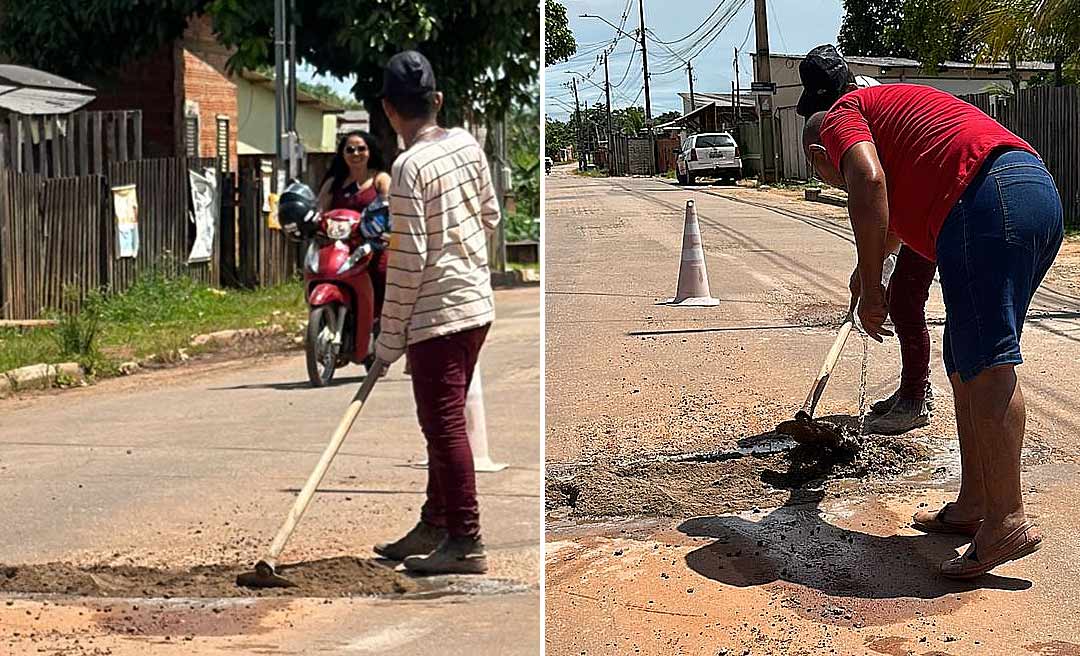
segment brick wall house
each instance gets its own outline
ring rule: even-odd
[[[88,110],[139,109],[143,111],[143,152],[146,157],[173,157],[187,154],[202,157],[216,157],[227,154],[230,170],[235,170],[237,162],[237,104],[236,85],[226,71],[226,63],[232,51],[216,43],[208,17],[191,19],[182,37],[153,54],[125,67],[110,79],[96,81],[98,96]]]

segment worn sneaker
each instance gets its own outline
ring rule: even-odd
[[[872,404],[869,409],[869,415],[871,416],[887,414],[895,404],[899,396],[899,389],[885,399],[880,400]],[[927,406],[927,410],[931,412],[934,410],[934,404],[932,386],[927,382],[924,399]]]
[[[868,418],[865,427],[865,433],[869,434],[892,435],[898,435],[914,429],[928,425],[930,420],[930,412],[926,402],[907,399],[898,399],[887,413]]]
[[[419,574],[483,574],[487,572],[486,552],[481,537],[446,537],[431,554],[410,556],[404,560],[404,567],[411,572]]]
[[[870,417],[887,414],[896,402],[899,394],[899,389],[893,393],[893,394],[886,398],[875,402],[869,407],[869,415]]]
[[[390,560],[401,561],[410,556],[432,553],[447,536],[446,529],[433,526],[421,521],[403,537],[395,542],[378,544],[374,546],[374,550],[377,555]]]

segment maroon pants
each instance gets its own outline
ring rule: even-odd
[[[902,367],[899,396],[906,399],[921,400],[925,397],[925,389],[929,379],[930,339],[925,317],[925,307],[929,294],[929,289],[934,277],[936,265],[906,246],[902,246],[898,254],[895,270],[889,284],[888,297],[889,312],[900,344]]]
[[[421,512],[421,520],[430,525],[446,528],[452,537],[470,537],[479,535],[479,508],[476,494],[474,464],[466,430],[465,407],[466,397],[480,350],[490,326],[483,326],[446,336],[427,340],[408,346],[406,355],[410,369],[419,422],[427,443],[428,463],[427,498]]]

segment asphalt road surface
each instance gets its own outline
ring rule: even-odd
[[[343,369],[341,383],[326,389],[308,388],[302,354],[294,352],[255,360],[202,363],[110,381],[88,388],[0,402],[0,562],[11,565],[66,561],[81,564],[133,565],[183,569],[217,563],[253,563],[266,548],[359,384],[358,368]],[[0,600],[0,653],[127,654],[430,654],[434,643],[444,654],[539,653],[541,484],[539,432],[539,289],[498,291],[497,318],[481,356],[491,455],[511,467],[499,473],[478,475],[483,528],[492,571],[485,577],[424,581],[429,594],[416,598],[205,600],[175,599],[92,600],[63,596],[12,596]],[[415,464],[425,456],[409,382],[399,361],[377,386],[282,558],[286,563],[346,555],[372,558],[371,544],[401,536],[417,519],[427,473]]]

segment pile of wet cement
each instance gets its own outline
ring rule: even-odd
[[[656,458],[651,460],[549,468],[546,489],[546,507],[550,511],[568,507],[574,516],[608,517],[637,515],[682,517],[740,511],[781,505],[791,496],[791,491],[818,487],[826,480],[850,478],[883,480],[901,475],[929,457],[929,449],[909,439],[884,436],[865,437],[857,451],[831,450],[803,444],[778,452],[744,455],[732,452]],[[773,434],[762,437],[783,440],[783,435]]]
[[[208,565],[186,570],[169,570],[129,566],[98,566],[80,567],[67,563],[51,563],[27,565],[0,565],[0,593],[39,593],[99,597],[164,597],[207,598],[261,596],[332,597],[395,595],[415,591],[418,584],[403,575],[373,561],[352,557],[339,557],[278,567],[278,572],[297,585],[289,588],[253,589],[238,587],[235,582],[237,575],[251,568],[238,565]]]

